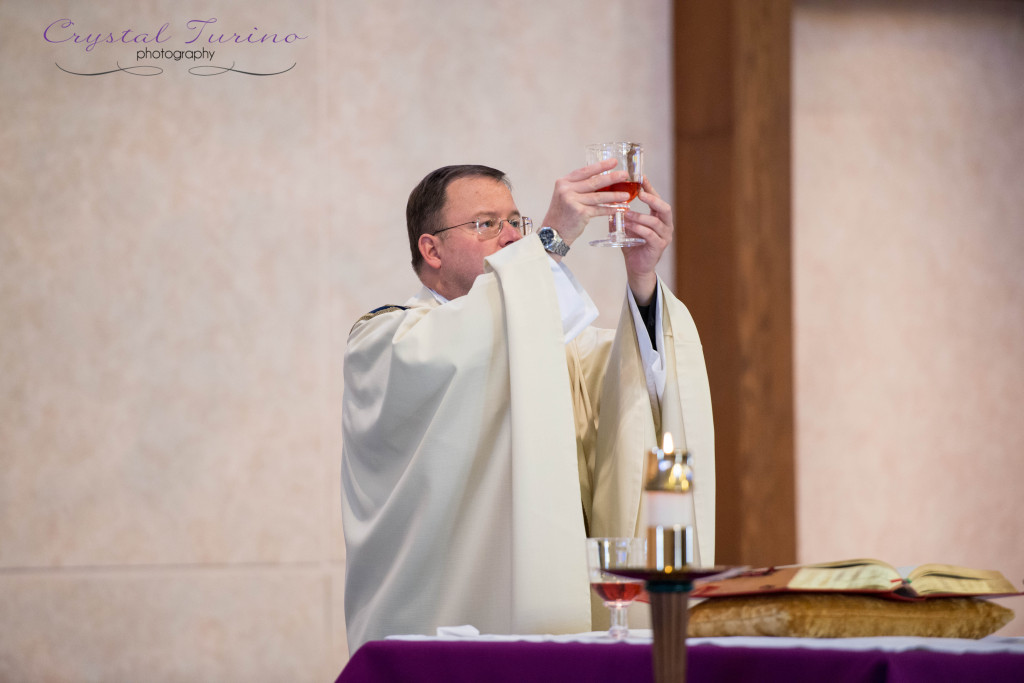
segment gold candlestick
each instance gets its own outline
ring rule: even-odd
[[[648,454],[645,490],[645,504],[647,516],[647,568],[670,571],[694,564],[696,552],[692,495],[693,489],[693,471],[686,450],[675,451],[671,433],[665,433],[662,449],[655,448]]]

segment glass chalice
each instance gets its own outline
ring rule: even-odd
[[[637,579],[632,579],[609,573],[605,570],[613,569],[645,567],[646,558],[646,543],[644,539],[620,537],[587,538],[587,552],[590,583],[592,589],[610,610],[611,626],[607,635],[616,640],[625,639],[628,635],[628,606],[644,589],[644,581]]]
[[[616,159],[619,163],[607,173],[624,170],[629,174],[626,181],[607,185],[600,191],[619,192],[629,192],[629,199],[625,202],[602,205],[615,208],[615,213],[609,221],[609,233],[606,238],[589,242],[592,246],[629,247],[645,243],[645,239],[626,235],[624,228],[624,216],[630,202],[637,197],[643,181],[643,148],[640,143],[628,142],[610,142],[587,145],[586,152],[588,165],[608,159]]]

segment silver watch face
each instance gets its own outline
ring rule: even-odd
[[[565,256],[569,249],[565,243],[551,227],[547,226],[541,228],[538,234],[545,249],[560,256]]]

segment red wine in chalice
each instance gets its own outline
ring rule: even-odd
[[[631,602],[639,595],[643,588],[642,582],[596,582],[591,584],[592,588],[599,597],[606,602]]]
[[[638,195],[641,186],[641,182],[629,181],[614,183],[603,188],[599,191],[616,192],[629,192],[629,198],[627,203],[635,199]]]

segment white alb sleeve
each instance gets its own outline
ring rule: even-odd
[[[564,342],[568,343],[577,336],[598,317],[598,309],[589,296],[565,265],[549,258],[554,279],[564,334]]]

